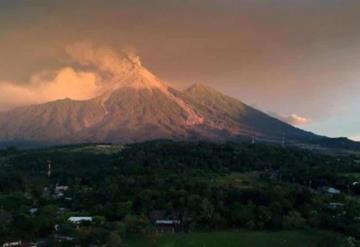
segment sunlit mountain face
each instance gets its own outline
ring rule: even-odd
[[[96,67],[98,74],[97,89],[92,97],[82,100],[66,99],[51,101],[46,103],[26,106],[3,112],[0,116],[0,138],[4,141],[16,141],[21,140],[48,143],[114,142],[121,143],[161,139],[194,140],[236,140],[245,137],[267,138],[277,140],[285,137],[298,141],[311,140],[315,135],[295,128],[263,113],[233,98],[227,96],[213,89],[201,84],[195,84],[185,90],[178,90],[165,83],[142,65],[139,58],[128,54],[116,55],[107,50],[100,50],[92,51],[82,44],[75,52],[83,66]]]
[[[110,143],[129,143],[160,139],[184,140],[191,141],[206,140],[219,142],[226,141],[266,142],[270,143],[313,146],[322,143],[341,148],[343,140],[334,140],[305,131],[290,125],[279,116],[274,117],[201,83],[197,83],[181,90],[162,80],[143,65],[139,57],[128,51],[117,52],[111,48],[98,46],[87,41],[74,43],[66,48],[72,66],[35,76],[29,85],[13,85],[2,88],[10,94],[12,89],[18,93],[24,101],[22,106],[0,112],[0,138],[2,145],[29,143],[44,145],[109,142]],[[357,148],[357,144],[345,139],[345,144]],[[294,114],[295,121],[306,120]],[[79,87],[74,87],[70,78],[75,80]]]

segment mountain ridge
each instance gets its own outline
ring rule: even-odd
[[[0,142],[11,142],[20,140],[26,142],[41,142],[55,144],[64,144],[104,142],[121,143],[138,142],[159,139],[224,141],[229,140],[236,141],[246,139],[271,140],[275,142],[282,142],[284,138],[288,143],[315,143],[325,137],[299,129],[270,116],[234,98],[228,96],[212,88],[198,82],[183,90],[178,90],[163,82],[152,73],[141,65],[140,60],[134,60],[128,65],[129,69],[128,73],[123,73],[109,84],[101,95],[87,100],[62,99],[41,104],[16,108],[5,112],[0,112]]]

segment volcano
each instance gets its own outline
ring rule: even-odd
[[[142,65],[138,58],[133,58],[127,62],[126,72],[117,78],[115,82],[109,84],[101,95],[88,100],[81,100],[63,99],[41,104],[22,107],[0,113],[0,139],[1,143],[22,142],[32,142],[52,144],[97,143],[101,142],[120,143],[138,142],[157,139],[190,140],[231,141],[246,140],[261,140],[273,142],[311,143],[324,137],[299,129],[270,116],[234,98],[227,96],[216,90],[201,84],[195,84],[185,90],[177,90],[162,81]]]

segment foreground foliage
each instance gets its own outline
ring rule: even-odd
[[[128,238],[135,234],[148,243],[156,245],[167,239],[171,242],[176,236],[158,236],[150,215],[155,211],[160,211],[169,216],[175,213],[181,218],[184,232],[244,229],[253,230],[278,230],[320,229],[336,232],[343,237],[338,246],[352,246],[360,236],[360,205],[358,197],[359,190],[355,174],[360,173],[360,167],[357,156],[331,156],[314,153],[309,151],[265,145],[234,144],[190,143],[163,141],[156,141],[124,146],[100,145],[82,145],[23,151],[12,149],[1,151],[0,160],[0,242],[15,240],[32,241],[39,241],[45,245],[72,246],[79,243],[83,246],[97,245],[120,246],[126,244]],[[71,216],[93,216],[94,222],[77,227],[66,220]],[[338,194],[331,194],[324,192],[323,187],[334,187],[342,192]],[[58,185],[70,187],[60,196],[54,192]],[[319,247],[328,238],[313,240],[309,240]],[[48,176],[48,164],[51,160],[51,174]],[[68,237],[67,241],[59,242],[59,237]],[[185,235],[185,240],[200,235]],[[236,239],[237,233],[231,234]]]
[[[203,246],[210,247],[216,247],[220,246],[227,247],[266,247],[270,246],[283,247],[307,247],[326,246],[325,244],[331,244],[327,246],[338,246],[347,245],[346,240],[339,237],[334,236],[327,232],[288,231],[273,232],[267,231],[239,231],[233,232],[195,232],[187,234],[165,234],[160,236],[157,242],[157,246],[178,247],[186,246],[191,247]],[[127,243],[129,246],[140,247],[148,246],[149,243],[144,239],[136,238],[130,238]]]

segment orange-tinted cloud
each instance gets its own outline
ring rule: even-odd
[[[66,49],[67,54],[77,63],[80,65],[95,68],[100,71],[105,73],[109,73],[113,76],[117,77],[121,77],[127,74],[132,70],[135,64],[139,64],[140,62],[139,58],[135,55],[127,51],[123,51],[117,52],[109,47],[101,47],[95,46],[92,42],[88,41],[81,41],[67,46]]]
[[[99,91],[100,87],[98,83],[98,75],[94,73],[90,72],[77,71],[70,67],[66,67],[53,72],[40,73],[33,75],[28,83],[21,85],[9,82],[4,82],[0,84],[0,106],[4,109],[23,105],[40,103],[55,100],[57,99],[70,98],[77,100],[87,99],[95,95]]]
[[[55,71],[39,72],[32,75],[29,81],[20,85],[13,82],[0,82],[0,109],[6,109],[22,105],[42,103],[58,99],[69,98],[76,100],[83,100],[92,98],[100,95],[106,92],[114,83],[123,82],[135,67],[141,63],[139,57],[130,52],[124,51],[118,52],[108,47],[97,47],[91,42],[85,41],[75,43],[66,47],[65,51],[70,60],[69,60],[73,67],[69,66],[64,67]]]
[[[360,141],[360,135],[356,135],[354,136],[353,136],[348,137],[352,140],[356,141]]]
[[[304,125],[312,122],[313,121],[309,118],[303,117],[298,115],[298,114],[284,115],[276,113],[271,112],[270,115],[271,115],[276,118],[282,121],[295,126]]]

